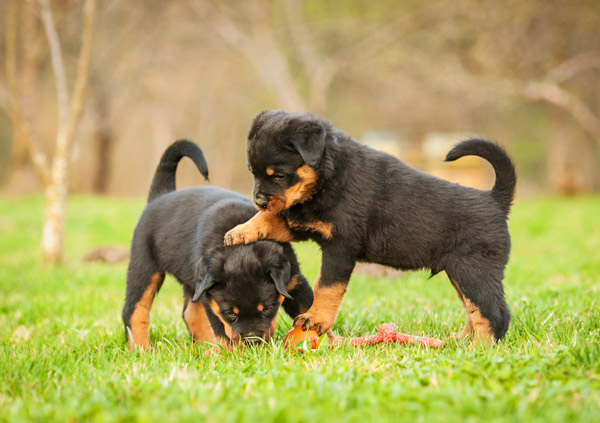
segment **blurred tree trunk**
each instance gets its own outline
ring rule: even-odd
[[[74,131],[81,115],[87,84],[91,51],[91,46],[95,0],[86,0],[83,9],[84,20],[83,25],[82,44],[77,69],[77,76],[72,95],[70,99],[67,87],[61,48],[52,17],[49,0],[41,0],[42,8],[42,18],[49,41],[57,88],[57,93],[59,117],[59,124],[57,133],[49,183],[46,187],[46,202],[45,217],[42,236],[42,250],[45,263],[59,263],[63,261],[64,249],[64,228],[71,155],[74,139]]]
[[[35,97],[38,87],[37,82],[41,64],[44,57],[44,51],[42,47],[43,36],[37,23],[38,17],[34,2],[24,2],[21,11],[16,18],[16,22],[19,22],[15,36],[20,38],[22,47],[20,53],[21,63],[18,83],[24,110],[33,115],[35,114]],[[14,126],[11,142],[11,158],[9,176],[9,186],[30,187],[37,185],[36,169],[31,167],[27,136],[19,126]]]
[[[597,177],[600,172],[596,153],[600,147],[600,117],[581,99],[582,95],[571,92],[559,84],[563,80],[556,76],[557,72],[550,72],[544,80],[538,81],[504,81],[497,85],[496,89],[504,94],[519,96],[531,101],[547,103],[551,123],[548,158],[548,174],[552,189],[556,192],[566,194],[587,193],[595,190]],[[573,58],[555,69],[560,69],[565,65],[578,58]]]
[[[486,101],[495,100],[504,95],[517,96],[529,101],[544,103],[550,123],[547,163],[550,186],[555,191],[561,193],[589,192],[594,189],[599,171],[596,153],[600,147],[600,115],[598,107],[598,91],[597,73],[600,68],[600,52],[598,48],[597,13],[589,21],[581,18],[593,10],[590,3],[574,7],[566,2],[517,2],[509,9],[498,4],[485,10],[488,30],[480,31],[477,25],[464,25],[465,32],[458,30],[461,36],[456,38],[455,44],[463,56],[462,62],[475,80],[479,79],[497,88],[496,93],[491,93]]]
[[[553,108],[550,112],[551,120],[548,160],[548,177],[554,192],[565,194],[590,193],[595,189],[595,182],[598,176],[598,167],[596,155],[596,146],[586,133],[582,133],[581,129],[575,126],[570,116],[562,110],[549,106]]]
[[[90,93],[93,110],[95,127],[93,136],[95,144],[97,161],[97,167],[93,183],[93,192],[101,194],[106,194],[108,190],[110,179],[112,153],[114,142],[114,138],[109,121],[108,108],[108,98],[105,90],[100,87],[97,78],[92,78],[90,86]]]
[[[29,112],[33,112],[38,73],[42,58],[42,53],[39,27],[37,24],[38,17],[32,2],[24,2],[22,10],[17,19],[20,23],[18,30],[18,35],[22,40],[21,59],[19,88],[24,109]],[[28,148],[22,132],[18,130],[13,132],[13,138],[11,156],[11,160],[12,164],[16,169],[30,164]]]
[[[600,120],[580,97],[559,86],[557,82],[551,81],[531,82],[525,85],[522,93],[529,99],[548,103],[551,110],[549,114],[551,123],[548,162],[549,180],[554,191],[562,194],[591,193],[595,188],[595,182],[599,172],[596,153],[600,143]]]
[[[82,42],[77,66],[76,79],[72,95],[69,95],[61,47],[48,0],[40,0],[40,15],[48,40],[57,93],[58,117],[58,126],[52,160],[50,164],[37,139],[21,102],[17,79],[16,28],[18,1],[12,0],[9,6],[6,29],[6,72],[11,104],[11,117],[14,123],[26,137],[30,156],[45,186],[45,214],[42,235],[42,250],[44,262],[49,264],[62,262],[64,250],[64,227],[71,155],[74,139],[74,132],[80,117],[86,90],[91,52],[95,0],[86,0],[83,6],[83,19]]]
[[[18,1],[12,0],[9,4],[6,19],[6,36],[5,61],[7,89],[10,101],[9,110],[10,117],[13,123],[13,132],[19,133],[26,145],[29,156],[44,185],[48,184],[50,179],[49,174],[49,164],[40,142],[30,123],[28,116],[28,112],[19,97],[19,89],[17,77],[17,55],[16,51],[17,39],[17,29]]]

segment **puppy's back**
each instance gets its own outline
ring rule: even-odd
[[[147,205],[142,214],[135,229],[132,246],[141,243],[145,244],[160,257],[154,257],[161,263],[177,263],[191,260],[199,253],[192,248],[201,249],[206,249],[213,246],[222,245],[225,232],[233,227],[250,219],[257,212],[250,200],[240,194],[224,189],[212,186],[202,186],[175,191],[162,195]]]

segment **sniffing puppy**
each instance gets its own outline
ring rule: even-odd
[[[313,296],[312,290],[300,272],[296,257],[290,244],[281,244],[271,241],[262,241],[251,245],[223,246],[223,235],[230,229],[257,214],[250,200],[236,193],[212,186],[189,188],[175,192],[175,172],[181,157],[189,157],[208,181],[208,169],[202,152],[193,142],[182,140],[174,143],[164,152],[151,185],[147,205],[138,222],[133,237],[127,279],[126,299],[122,315],[130,348],[150,349],[149,330],[151,305],[164,280],[165,273],[171,273],[182,286],[184,295],[183,318],[192,337],[198,341],[218,342],[226,346],[243,341],[268,340],[275,330],[277,313],[281,304],[291,317],[307,311],[312,304]]]
[[[227,245],[270,239],[282,242],[312,238],[322,248],[322,266],[314,287],[314,303],[307,313],[297,316],[293,324],[324,333],[333,325],[356,261],[373,262],[405,270],[427,268],[435,274],[443,270],[447,273],[466,311],[466,324],[459,336],[474,334],[473,344],[489,344],[503,337],[509,325],[510,314],[505,301],[502,280],[510,249],[510,238],[507,226],[507,217],[514,195],[516,178],[513,164],[503,149],[490,141],[474,139],[461,142],[448,153],[445,161],[453,161],[465,155],[476,155],[490,161],[496,173],[496,183],[491,191],[482,191],[454,184],[412,168],[394,157],[359,144],[319,116],[265,110],[255,118],[249,133],[247,147],[248,166],[254,177],[254,203],[260,212],[251,219],[228,232],[224,238]]]

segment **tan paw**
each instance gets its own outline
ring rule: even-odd
[[[294,326],[301,326],[305,330],[315,330],[321,335],[329,330],[333,325],[335,321],[335,316],[332,318],[324,314],[312,312],[310,310],[303,314],[298,315],[294,320]]]
[[[236,226],[225,234],[224,243],[226,246],[230,246],[240,244],[247,244],[264,238],[264,236],[253,226],[246,223]]]

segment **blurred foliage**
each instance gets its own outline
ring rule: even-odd
[[[253,117],[262,109],[271,108],[317,112],[359,140],[369,131],[400,133],[418,143],[430,132],[456,132],[481,134],[507,145],[519,165],[523,193],[551,189],[563,192],[583,192],[598,189],[598,146],[600,139],[600,17],[596,0],[566,2],[557,0],[505,1],[347,1],[287,0],[213,1],[205,0],[130,2],[106,0],[99,3],[89,94],[74,153],[72,191],[143,196],[162,150],[176,138],[186,137],[197,141],[205,151],[214,183],[248,193],[253,185],[245,166],[245,136]],[[49,139],[56,124],[56,101],[46,42],[34,2],[23,2],[20,8],[19,59],[21,98],[39,135],[49,150],[52,144]],[[6,190],[15,194],[39,189],[39,183],[23,155],[22,141],[9,127],[0,123],[1,160],[12,165],[2,176]],[[74,62],[79,48],[80,18],[79,1],[68,0],[52,2],[67,64]],[[181,186],[196,184],[200,180],[193,167],[183,163],[179,178]],[[0,78],[0,106],[6,106],[6,98]],[[6,6],[0,3],[0,17]]]

